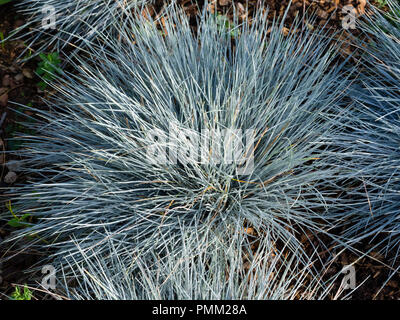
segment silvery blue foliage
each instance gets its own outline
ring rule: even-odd
[[[250,249],[251,243],[247,240],[248,235],[241,230],[216,237],[216,234],[200,235],[186,232],[181,229],[182,243],[178,243],[179,251],[172,247],[161,256],[157,251],[153,251],[148,259],[138,256],[131,256],[132,263],[128,265],[120,259],[121,251],[111,239],[106,244],[110,250],[110,259],[106,259],[98,253],[81,249],[77,243],[83,261],[74,264],[74,278],[80,279],[76,285],[69,284],[68,279],[61,280],[59,293],[67,299],[128,300],[239,300],[246,299],[255,300],[322,299],[328,297],[334,298],[345,297],[342,288],[338,288],[335,296],[333,289],[333,281],[323,282],[319,274],[315,274],[311,271],[312,259],[305,265],[301,265],[296,254],[287,256],[287,250],[278,251],[267,237],[263,238],[254,251]]]
[[[26,138],[26,164],[23,173],[31,180],[12,191],[14,210],[20,214],[29,213],[37,222],[14,233],[13,239],[35,234],[32,244],[53,249],[62,263],[80,263],[82,256],[74,243],[84,250],[94,250],[99,255],[108,255],[109,249],[104,244],[109,238],[118,243],[116,250],[126,250],[140,256],[156,251],[161,252],[180,239],[181,226],[197,234],[223,234],[232,229],[252,227],[258,235],[267,234],[271,242],[280,241],[302,261],[299,233],[310,231],[316,235],[337,223],[329,214],[330,208],[340,207],[336,182],[340,180],[342,172],[330,159],[335,156],[328,153],[333,138],[347,121],[347,103],[340,99],[349,82],[340,75],[341,66],[334,62],[337,53],[329,37],[296,24],[285,36],[282,23],[268,23],[266,17],[260,14],[249,24],[237,25],[234,32],[218,24],[214,16],[205,13],[200,17],[197,32],[193,33],[183,13],[167,11],[165,28],[160,32],[153,22],[140,17],[129,19],[120,27],[118,39],[103,35],[106,40],[88,47],[85,58],[78,61],[73,75],[66,74],[56,87],[58,95],[48,103],[49,110],[35,110],[44,120],[34,128],[38,134]],[[196,154],[189,151],[198,147],[185,132],[203,137],[205,130],[218,132],[223,129],[253,130],[253,144],[249,150],[240,143],[233,145],[233,152],[248,155],[251,170],[241,174],[235,162],[211,160],[221,141],[214,137],[215,144],[206,143],[199,148],[208,156],[201,162]],[[186,150],[174,161],[166,161],[162,152],[166,150]],[[157,138],[150,136],[156,130]]]
[[[352,176],[359,181],[358,187],[352,191],[354,202],[352,211],[354,214],[350,220],[354,223],[346,231],[344,235],[353,243],[367,237],[386,254],[390,253],[389,257],[394,258],[398,256],[400,237],[400,90],[400,21],[398,17],[375,11],[373,16],[368,20],[368,24],[361,26],[365,32],[366,40],[363,44],[367,51],[363,56],[362,61],[363,71],[357,80],[358,86],[354,88],[352,96],[356,103],[356,107],[351,117],[350,130],[343,136],[338,138],[338,143],[342,144],[342,148],[347,148],[346,159],[344,165],[351,169]],[[396,2],[388,1],[392,11],[400,13],[400,7]]]

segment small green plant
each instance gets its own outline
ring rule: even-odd
[[[14,300],[31,300],[32,298],[32,293],[27,286],[28,285],[24,285],[23,291],[17,286],[16,288],[15,286],[15,291],[12,293],[11,298]]]
[[[29,215],[28,213],[21,216],[20,217],[15,214],[12,208],[11,201],[8,201],[8,203],[6,203],[6,206],[9,211],[12,215],[13,218],[6,223],[9,225],[15,228],[24,228],[30,225],[32,217],[30,213]]]
[[[4,33],[0,31],[0,41],[1,39],[0,43],[1,41],[1,46],[3,50],[5,49],[5,45],[4,38],[5,40]]]
[[[386,0],[377,0],[377,3],[380,8],[381,8],[385,7],[388,3]]]
[[[237,30],[235,30],[235,25],[229,21],[229,18],[225,15],[219,14],[219,13],[215,15],[217,26],[223,30],[224,29],[229,32],[232,37],[233,37],[237,36],[239,31]]]
[[[47,54],[41,53],[39,55],[42,61],[40,61],[36,70],[36,73],[43,79],[36,85],[38,85],[40,89],[44,90],[47,86],[47,82],[49,82],[53,81],[56,77],[56,73],[61,73],[61,69],[59,66],[61,62],[58,52],[55,52]]]
[[[0,0],[0,5],[2,5],[10,2],[13,0]]]
[[[8,221],[7,222],[8,225],[14,228],[25,228],[31,226],[33,223],[33,217],[32,215],[28,213],[21,216],[19,216],[15,214],[11,204],[11,200],[6,203],[7,210],[8,209],[12,216],[12,219]],[[26,237],[28,239],[38,239],[43,242],[47,244],[49,243],[44,239],[40,238],[36,233],[31,233],[33,234],[27,234]]]

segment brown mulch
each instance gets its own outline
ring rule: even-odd
[[[18,156],[8,153],[19,149],[19,142],[8,140],[18,133],[26,130],[21,122],[26,120],[20,113],[28,115],[32,114],[23,107],[16,104],[36,106],[42,106],[41,98],[44,94],[39,92],[37,85],[39,80],[35,74],[37,63],[35,60],[24,63],[17,62],[21,54],[26,48],[26,46],[23,41],[7,41],[0,46],[0,149],[7,151],[4,153],[0,153],[0,163],[1,167],[0,178],[0,194],[7,190],[12,183],[7,183],[7,174],[10,172],[5,163],[14,160],[19,160]],[[0,299],[4,298],[1,294],[10,294],[14,289],[13,284],[23,284],[30,281],[23,272],[36,261],[34,252],[27,252],[19,255],[7,263],[2,261],[2,257],[9,248],[3,248],[0,251]],[[14,29],[24,24],[24,17],[16,13],[11,4],[0,6],[1,10],[0,19],[0,31],[6,39]],[[0,243],[10,232],[12,227],[6,224],[0,224]],[[2,212],[7,210],[4,203],[4,196],[0,202]],[[21,180],[17,174],[17,183]]]
[[[394,262],[395,249],[384,255],[384,245],[376,246],[384,237],[376,237],[372,243],[370,239],[365,239],[359,243],[352,245],[352,249],[343,250],[339,248],[330,247],[329,252],[326,250],[318,250],[319,256],[328,266],[324,265],[323,280],[328,281],[337,275],[342,274],[334,284],[331,291],[334,295],[339,289],[345,275],[344,268],[350,265],[354,266],[356,281],[356,286],[360,286],[353,293],[351,289],[344,290],[342,296],[355,300],[369,300],[373,299],[380,300],[400,300],[400,270],[395,268],[400,268],[400,257]],[[308,255],[311,256],[315,255],[315,247],[319,247],[322,241],[325,245],[333,242],[328,236],[319,235],[318,240],[310,234],[306,241],[303,234],[303,244]],[[342,227],[337,230],[331,230],[332,233],[337,235],[342,233]],[[316,262],[315,269],[320,270],[322,266]],[[328,258],[331,263],[326,263]]]
[[[4,46],[0,46],[0,149],[7,150],[14,150],[19,147],[7,140],[17,131],[24,130],[18,123],[20,116],[11,109],[14,108],[21,112],[28,113],[30,112],[10,103],[11,101],[26,105],[30,104],[37,107],[42,105],[41,98],[46,95],[37,88],[38,77],[34,73],[37,66],[37,60],[31,60],[24,64],[16,63],[17,58],[25,48],[23,41],[7,41]],[[288,11],[287,23],[290,23],[297,15],[301,16],[307,12],[316,14],[315,25],[327,25],[334,30],[342,27],[343,14],[342,10],[345,5],[352,5],[358,16],[366,13],[367,8],[365,0],[346,1],[342,0],[293,0]],[[360,259],[355,265],[357,272],[357,284],[368,278],[363,286],[352,295],[352,299],[373,299],[392,271],[386,266],[390,264],[389,259],[373,251],[370,258]],[[240,15],[239,18],[244,19],[251,16],[264,5],[269,5],[269,17],[282,16],[289,5],[289,1],[267,0],[263,1],[257,0],[242,1],[230,0],[215,0],[210,6],[210,11],[222,13],[232,17],[234,6]],[[25,252],[0,266],[0,294],[10,294],[13,290],[12,284],[20,284],[29,283],[30,279],[23,271],[37,261],[37,252]],[[0,21],[0,31],[7,37],[15,28],[23,24],[24,18],[15,12],[11,4],[1,6]],[[378,299],[400,299],[400,275],[396,274],[376,297]],[[357,260],[359,256],[350,252],[345,252],[339,256],[331,266],[327,276],[339,273],[344,266]],[[1,191],[11,186],[3,181],[8,172],[5,163],[18,158],[0,152],[0,162],[2,166],[0,180]],[[190,0],[179,0],[178,3],[182,6],[189,17],[194,24],[197,7],[192,4]],[[0,241],[8,235],[12,228],[6,224],[0,225]],[[165,1],[159,0],[149,11],[156,15],[161,12]],[[369,244],[365,242],[357,246],[360,251],[368,249]],[[4,255],[0,247],[0,258]],[[21,182],[18,177],[16,182]],[[3,247],[3,251],[8,249]],[[312,251],[311,247],[307,248]]]
[[[273,0],[216,0],[208,2],[208,10],[214,13],[222,13],[232,18],[234,10],[237,12],[239,19],[245,19],[254,16],[255,12],[261,10],[268,11],[268,17],[271,19],[278,16],[282,17],[287,12],[287,22],[291,23],[296,16],[300,16],[315,14],[316,18],[315,24],[322,25],[326,25],[335,29],[342,28],[342,21],[348,12],[348,9],[352,10],[357,18],[367,13],[368,5],[366,0]],[[207,1],[198,1],[199,5],[193,4],[191,0],[177,0],[178,5],[182,7],[189,17],[194,17],[198,12],[198,7],[202,10]],[[154,4],[148,6],[150,12],[160,13],[162,9],[169,1],[160,0],[156,0]],[[376,4],[379,2],[373,1],[369,3]]]

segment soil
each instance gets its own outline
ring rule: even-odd
[[[6,176],[9,172],[6,163],[12,160],[18,160],[21,156],[9,152],[18,150],[20,146],[18,141],[9,140],[18,132],[24,132],[24,125],[19,123],[23,118],[20,113],[30,116],[34,116],[25,106],[45,107],[42,101],[50,92],[39,90],[37,83],[41,80],[35,74],[38,62],[37,58],[21,63],[21,54],[27,48],[22,40],[16,41],[6,41],[0,48],[0,149],[7,152],[0,153],[0,163],[2,167],[0,174],[0,190],[5,191],[14,183],[23,183],[23,178],[16,176],[16,182],[6,183]],[[380,290],[382,286],[393,272],[391,268],[389,259],[379,254],[376,249],[367,257],[360,259],[355,265],[357,272],[357,285],[365,280],[364,285],[352,294],[352,299],[377,299],[400,300],[400,272],[394,274],[384,288]],[[317,17],[314,23],[318,25],[326,24],[334,30],[342,27],[342,8],[347,5],[353,5],[358,15],[365,14],[367,8],[364,0],[347,1],[341,0],[293,0],[289,9],[287,23],[291,22],[297,14],[302,14],[308,10],[316,13]],[[32,283],[30,276],[24,272],[36,262],[40,253],[32,251],[27,251],[16,255],[10,260],[0,265],[0,299],[11,294],[16,284]],[[246,7],[246,1],[216,0],[210,9],[232,16],[232,4],[237,9],[243,19],[249,16],[263,4],[268,4],[270,8],[269,16],[282,15],[288,7],[289,1],[269,0],[265,1],[255,0],[249,0]],[[0,5],[0,30],[5,38],[15,29],[24,24],[25,18],[16,12],[11,4]],[[357,260],[359,256],[350,252],[345,252],[338,257],[327,272],[327,277],[336,274],[341,271],[343,267]],[[191,4],[190,0],[181,0],[180,3],[191,18],[190,22],[195,23],[196,7]],[[0,224],[0,241],[8,236],[13,227],[6,223]],[[10,250],[3,246],[0,250],[0,258],[17,253],[16,249]],[[154,15],[160,12],[163,6],[164,1],[156,1],[155,7],[149,10]],[[359,244],[355,247],[363,252],[371,246],[366,242]],[[7,210],[5,205],[9,199],[1,195],[1,210]],[[36,298],[44,299],[46,296],[34,293]],[[311,246],[307,249],[312,250]]]

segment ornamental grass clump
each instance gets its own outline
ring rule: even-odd
[[[378,248],[394,262],[398,256],[400,237],[400,93],[400,18],[390,12],[382,13],[376,10],[366,23],[362,25],[366,41],[362,44],[367,50],[362,59],[363,71],[360,75],[358,85],[353,92],[353,98],[356,102],[356,107],[353,113],[351,128],[344,136],[338,139],[339,144],[351,146],[346,155],[354,161],[346,161],[344,165],[350,168],[353,176],[358,182],[352,192],[353,198],[362,199],[354,203],[352,211],[352,226],[347,228],[344,236],[354,243],[367,237],[374,245],[374,249]],[[400,6],[396,3],[389,0],[388,5],[393,13],[399,12]]]
[[[348,83],[340,74],[341,65],[335,63],[336,49],[325,35],[294,24],[287,35],[281,22],[269,22],[263,14],[256,16],[251,23],[233,26],[237,32],[218,26],[215,17],[205,12],[199,19],[197,31],[193,33],[185,15],[177,10],[170,10],[164,16],[166,23],[161,33],[154,21],[139,17],[127,20],[117,39],[103,35],[109,40],[90,47],[91,55],[75,64],[74,75],[66,74],[56,87],[58,95],[48,103],[48,110],[35,110],[42,118],[43,122],[35,127],[37,135],[26,137],[24,174],[30,181],[12,190],[14,210],[19,214],[30,213],[35,223],[15,233],[13,239],[29,236],[31,245],[55,249],[54,255],[65,263],[82,259],[75,242],[84,250],[95,250],[96,254],[109,254],[104,243],[110,238],[120,243],[116,250],[126,250],[136,255],[146,255],[149,251],[164,250],[171,242],[179,241],[181,225],[198,234],[213,232],[224,234],[240,228],[252,228],[258,237],[267,234],[271,242],[282,243],[300,259],[301,244],[297,237],[303,233],[309,235],[325,231],[336,223],[329,215],[330,207],[340,206],[337,182],[342,172],[329,159],[327,138],[335,135],[346,121],[347,103],[340,98]]]

